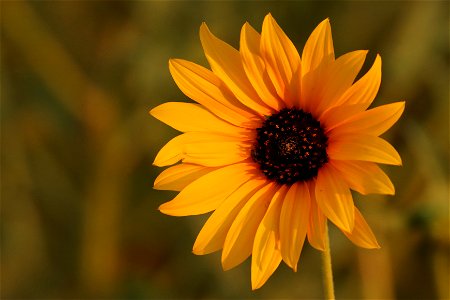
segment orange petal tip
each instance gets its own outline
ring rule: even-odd
[[[198,250],[200,249],[193,248],[192,251],[193,254],[196,255],[204,255],[203,251]]]
[[[167,204],[168,202],[165,203],[161,204],[158,208],[158,210],[162,213],[169,215],[171,215],[170,210],[170,206],[169,208]]]
[[[155,114],[155,110],[158,108],[156,107],[154,108],[153,108],[148,111],[149,115],[150,115],[156,118]]]

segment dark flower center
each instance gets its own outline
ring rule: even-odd
[[[317,176],[319,168],[329,161],[326,150],[328,139],[320,125],[320,122],[313,118],[311,114],[307,113],[300,109],[289,109],[285,108],[267,118],[261,127],[257,129],[257,137],[252,149],[251,153],[253,160],[259,164],[261,170],[268,179],[274,180],[281,184],[292,184],[299,181],[306,181]]]

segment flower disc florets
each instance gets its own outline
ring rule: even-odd
[[[266,177],[281,184],[292,184],[298,181],[305,181],[317,176],[319,168],[325,164],[328,160],[326,149],[328,139],[318,121],[309,113],[304,112],[303,110],[294,108],[290,109],[285,108],[267,118],[261,127],[257,129],[257,137],[251,153],[253,160],[259,164],[261,170]]]

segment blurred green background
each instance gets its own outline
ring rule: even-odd
[[[198,257],[190,253],[193,242],[207,216],[178,218],[163,215],[156,210],[160,204],[171,199],[176,193],[152,190],[153,181],[161,169],[152,166],[155,154],[176,132],[148,115],[148,109],[167,101],[188,101],[171,80],[167,64],[169,58],[178,57],[206,65],[198,36],[200,23],[205,20],[215,34],[237,47],[241,25],[247,20],[259,31],[265,15],[270,11],[300,50],[315,26],[326,17],[330,17],[337,56],[356,49],[370,49],[365,71],[372,63],[377,52],[383,57],[383,82],[374,106],[406,99],[406,110],[400,121],[385,136],[399,150],[404,162],[404,167],[385,167],[397,189],[395,197],[355,195],[355,201],[366,217],[382,246],[380,250],[358,249],[332,226],[331,242],[337,298],[393,299],[449,299],[449,2],[362,1],[328,2],[213,1],[209,2],[155,1],[1,1],[1,299],[47,299],[76,298],[99,299],[192,298],[295,298],[310,299],[322,297],[320,253],[305,245],[297,274],[282,265],[261,290],[251,292],[249,261],[230,271],[222,272],[219,253]]]

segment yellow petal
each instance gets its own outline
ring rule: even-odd
[[[331,64],[326,76],[326,83],[323,89],[323,94],[320,95],[321,99],[318,109],[319,113],[323,111],[329,107],[334,105],[342,94],[352,85],[363,64],[368,51],[362,50],[354,51],[343,55],[338,58]]]
[[[278,111],[283,108],[283,103],[278,96],[276,91],[267,73],[265,64],[260,53],[260,34],[247,22],[242,26],[240,41],[240,51],[244,69],[250,82],[251,82],[262,101],[272,108]]]
[[[303,109],[303,103],[301,98],[302,92],[302,82],[301,67],[299,67],[294,73],[291,80],[289,90],[290,88],[290,94],[292,106],[294,107]]]
[[[159,175],[155,180],[154,184],[154,188],[158,190],[167,190],[180,191],[189,184],[195,180],[212,171],[216,170],[217,168],[206,167],[202,166],[182,163],[168,168],[161,173]]]
[[[176,163],[184,158],[183,145],[190,140],[189,135],[185,134],[181,134],[172,139],[167,143],[163,146],[157,154],[153,163],[154,165],[159,167],[171,165]]]
[[[254,241],[252,254],[251,269],[251,273],[252,289],[254,290],[259,288],[264,284],[277,268],[281,261],[281,256],[279,248],[279,225],[280,213],[287,190],[287,186],[282,186],[275,194],[272,199],[269,207],[257,230]]]
[[[330,220],[343,231],[350,232],[353,230],[354,224],[354,206],[352,196],[348,187],[342,178],[340,178],[340,174],[328,163],[319,170],[316,182],[315,194],[318,206],[325,215]]]
[[[334,50],[329,19],[326,19],[319,24],[314,30],[308,39],[303,50],[302,55],[302,76],[316,69],[321,65],[331,63],[334,59]]]
[[[202,140],[204,139],[196,140],[192,139],[185,144],[184,143],[183,151],[185,155],[182,162],[202,165],[203,166],[214,167],[227,165],[243,161],[250,158],[251,144],[242,142],[236,139],[223,139],[223,137],[216,137],[214,135],[203,133],[212,137],[207,140]],[[187,134],[196,135],[201,133],[185,133]]]
[[[193,247],[193,254],[202,255],[214,252],[222,248],[229,229],[232,223],[242,208],[253,195],[259,189],[268,181],[263,178],[250,179],[250,180],[242,185],[228,197],[223,202],[208,219],[197,237],[197,238]]]
[[[297,265],[307,231],[310,214],[310,200],[309,189],[306,183],[300,182],[292,185],[285,197],[280,216],[280,233],[281,255],[286,264],[295,271],[297,270]]]
[[[259,172],[256,165],[251,163],[241,163],[227,166],[211,172],[201,177],[187,186],[172,200],[161,205],[158,209],[163,213],[175,216],[182,216],[203,214],[214,210],[232,193],[241,185],[249,180],[253,177],[258,176]],[[224,183],[224,178],[228,179]]]
[[[318,119],[325,130],[327,134],[332,130],[338,125],[349,118],[350,118],[359,113],[365,109],[365,104],[358,104],[342,105],[331,107],[329,108],[322,113]]]
[[[179,59],[171,59],[169,62],[169,68],[174,80],[182,92],[191,99],[201,104],[217,116],[237,126],[248,128],[255,128],[260,123],[254,121],[260,120],[255,114],[244,108],[231,92],[225,87],[223,82],[213,73],[205,68],[191,62]]]
[[[154,165],[159,166],[164,166],[176,163],[180,160],[187,163],[198,164],[204,166],[213,167],[226,165],[239,162],[249,158],[251,147],[251,141],[246,141],[241,138],[228,136],[224,136],[219,134],[204,132],[187,132],[172,139],[159,151],[154,161]]]
[[[228,135],[239,136],[246,134],[246,130],[231,124],[219,118],[200,105],[191,103],[175,102],[168,102],[151,109],[150,114],[159,120],[167,124],[177,130],[184,132],[192,131],[209,132],[215,132]]]
[[[319,110],[319,103],[321,103],[321,96],[325,87],[326,81],[326,77],[324,74],[328,73],[329,65],[324,59],[324,63],[319,66],[315,69],[302,76],[301,81],[301,88],[300,92],[301,96],[299,100],[298,99],[299,107],[305,111],[310,113],[316,118],[320,117]]]
[[[255,235],[258,227],[267,210],[271,200],[277,189],[274,183],[270,182],[259,190],[252,196],[239,213],[230,228],[226,237],[222,253],[222,265],[224,270],[228,270],[236,266],[241,263],[251,254]]]
[[[360,79],[347,90],[339,99],[336,104],[350,104],[365,103],[364,111],[372,103],[375,97],[378,92],[381,81],[381,57],[377,55],[374,63],[370,70]]]
[[[362,161],[341,160],[341,161],[335,160],[330,162],[341,174],[344,179],[351,189],[365,195],[371,193],[395,195],[395,189],[390,179],[375,163]]]
[[[311,113],[314,117],[318,118],[319,114],[318,105],[321,101],[321,96],[325,87],[326,79],[326,75],[331,65],[334,61],[334,51],[330,24],[328,18],[319,24],[314,30],[308,39],[303,50],[302,55],[301,75],[302,79],[301,86],[301,93],[300,104],[303,109]]]
[[[309,223],[307,233],[308,240],[310,245],[318,250],[325,251],[325,243],[326,225],[327,219],[318,207],[315,197],[315,184],[310,182],[309,187],[311,200],[310,205],[310,210]]]
[[[339,160],[357,160],[368,161],[386,164],[397,165],[401,165],[402,163],[400,156],[393,146],[383,139],[379,137],[368,135],[359,134],[357,135],[336,136],[330,135],[329,144],[327,151],[328,156],[332,159]]]
[[[292,106],[293,100],[296,96],[289,93],[291,79],[293,75],[301,66],[300,57],[297,50],[291,41],[277,23],[270,13],[265,18],[262,26],[261,43],[261,54],[266,63],[267,70],[278,94],[286,103],[288,105]]]
[[[263,268],[259,271],[252,271],[252,290],[259,289],[268,279],[278,267],[282,259],[281,258],[280,249],[274,249],[266,247],[265,251],[262,255],[266,256],[265,257]]]
[[[355,206],[355,226],[352,232],[350,233],[344,231],[343,233],[355,244],[358,246],[369,249],[379,249],[380,247],[377,241],[375,236],[367,223],[358,209]]]
[[[200,30],[200,37],[206,57],[208,60],[213,71],[229,88],[240,102],[262,115],[270,115],[273,111],[262,102],[247,77],[243,67],[240,54],[237,50],[213,35],[209,30],[206,24],[202,23]]]
[[[361,112],[346,120],[337,126],[335,127],[339,134],[346,133],[356,132],[378,136],[385,132],[394,124],[395,124],[402,114],[405,107],[405,102],[398,102],[381,106],[365,111]]]

